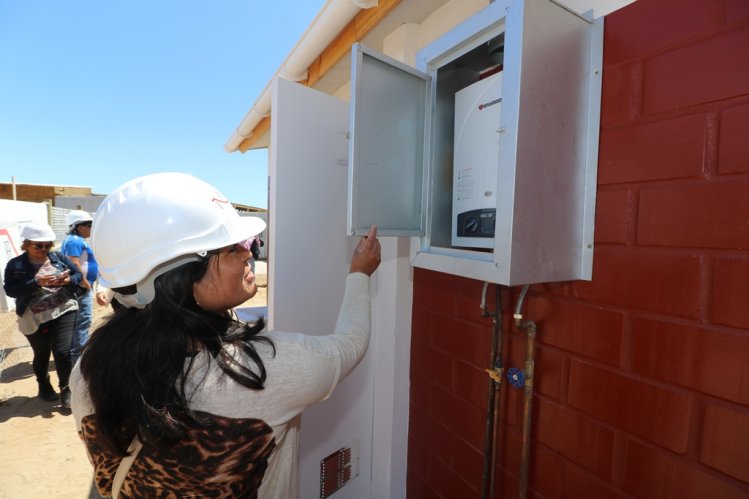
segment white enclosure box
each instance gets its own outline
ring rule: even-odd
[[[600,105],[603,20],[586,19],[549,0],[497,0],[418,52],[416,69],[359,45],[353,46],[349,170],[348,234],[366,234],[371,224],[376,223],[382,236],[419,236],[420,246],[411,263],[415,266],[506,285],[591,278]],[[463,168],[454,161],[461,143],[456,141],[456,95],[480,80],[489,68],[496,66],[499,46],[503,46],[501,102],[493,127],[498,138],[498,153],[487,153],[486,164],[495,163],[497,175],[492,191],[493,203],[479,209],[495,210],[494,235],[489,244],[481,245],[452,238],[456,220],[455,178]]]
[[[499,163],[499,132],[498,128],[501,106],[502,72],[500,71],[466,87],[455,94],[455,102],[453,174],[452,229],[452,246],[460,247],[493,248],[495,231],[497,171]]]

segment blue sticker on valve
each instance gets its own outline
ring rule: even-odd
[[[510,384],[517,388],[522,388],[524,385],[524,371],[520,369],[516,368],[510,368],[507,372],[507,378]]]

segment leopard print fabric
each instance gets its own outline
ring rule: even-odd
[[[188,437],[164,451],[144,445],[134,462],[121,488],[120,498],[184,498],[189,497],[212,498],[255,498],[267,467],[269,456],[275,446],[272,430],[264,421],[253,419],[235,419],[197,412],[198,416],[209,419],[209,424],[192,426],[188,431]],[[102,448],[97,441],[93,416],[83,417],[80,435],[86,446],[89,457],[94,467],[94,479],[99,493],[106,497],[111,496],[113,480],[121,459]]]

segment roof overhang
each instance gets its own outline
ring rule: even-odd
[[[271,84],[276,77],[280,76],[327,93],[334,93],[350,80],[350,47],[357,42],[361,42],[380,51],[384,38],[400,25],[410,23],[419,24],[452,0],[353,0],[328,0],[271,79],[224,146],[227,152],[233,152],[268,147],[270,140]],[[631,3],[636,0],[551,0],[580,15],[595,18],[604,16]]]

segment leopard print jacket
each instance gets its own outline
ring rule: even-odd
[[[253,419],[234,419],[198,412],[198,416],[209,419],[209,424],[190,426],[187,437],[174,446],[160,450],[145,445],[134,461],[121,489],[119,498],[184,498],[189,497],[212,498],[255,498],[268,464],[268,458],[275,446],[272,430],[264,421]],[[82,419],[80,436],[86,446],[89,457],[94,467],[94,479],[99,493],[106,497],[111,496],[114,476],[122,459],[105,450],[97,443],[93,414]]]

